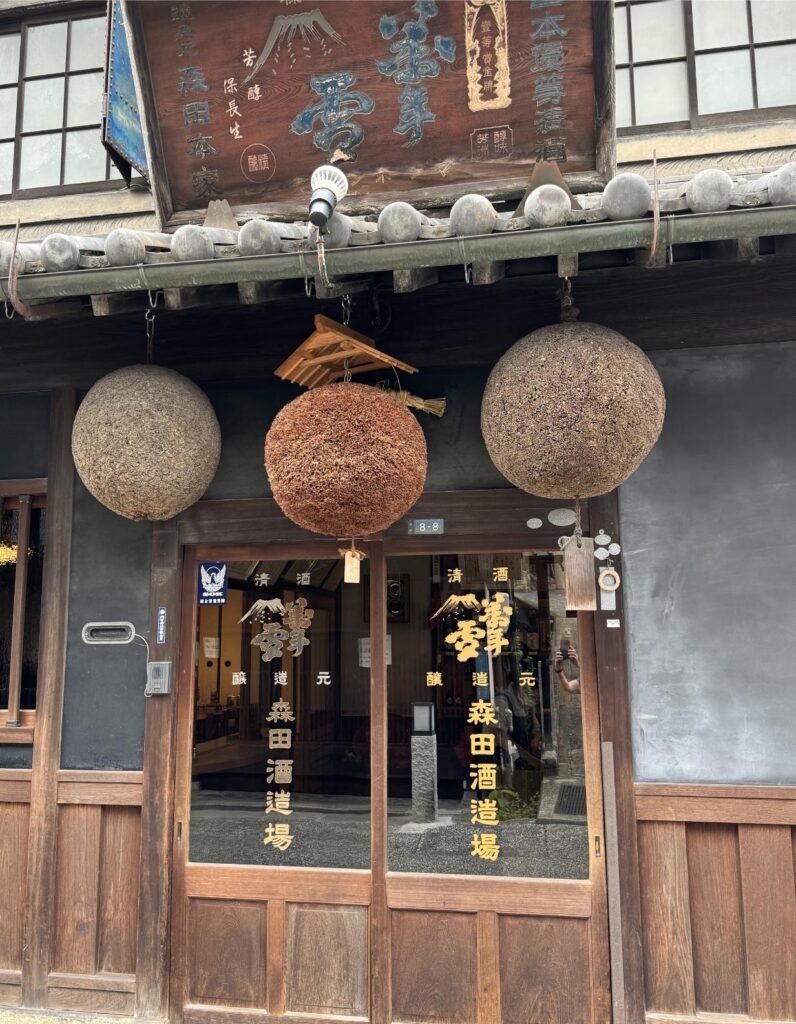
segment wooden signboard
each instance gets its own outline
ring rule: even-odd
[[[128,0],[127,8],[144,101],[154,182],[162,217],[175,223],[191,217],[172,217],[180,211],[203,211],[211,199],[226,198],[236,207],[306,209],[311,172],[321,163],[338,161],[351,181],[347,209],[375,209],[400,195],[439,206],[473,188],[494,196],[526,182],[535,159],[553,160],[583,188],[610,173],[613,145],[610,4],[575,0],[289,0],[158,2]]]

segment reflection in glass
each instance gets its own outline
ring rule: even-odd
[[[796,5],[790,0],[754,0],[751,6],[754,39],[756,43],[772,41],[783,39],[792,39],[796,37]]]
[[[370,651],[363,585],[342,584],[343,559],[330,560],[228,563],[229,593],[225,604],[199,606],[196,639],[194,747],[190,859],[203,862],[358,868],[370,866]]]
[[[391,607],[388,598],[389,792],[389,867],[394,871],[539,877],[587,878],[588,870],[577,619],[566,615],[560,559],[551,555],[469,554],[390,558],[387,576],[396,593]],[[434,733],[418,728],[418,709],[433,704]]]
[[[104,62],[105,36],[105,17],[99,17],[87,19],[73,20],[71,28],[69,71],[103,67]]]
[[[747,45],[749,36],[748,27],[747,0],[722,0],[721,4],[713,0],[692,0],[692,10],[695,50],[711,49],[736,45]]]
[[[688,119],[690,113],[687,68],[686,61],[637,67],[634,70],[636,125],[682,121]]]
[[[26,42],[25,73],[26,77],[48,74],[64,73],[66,58],[67,22],[60,22],[43,25],[30,26],[27,30]]]
[[[796,44],[780,46],[773,46],[756,50],[756,65],[758,100],[758,107],[796,105]]]
[[[695,59],[699,114],[706,114],[751,109],[754,105],[753,98],[750,55],[749,50],[742,50],[710,54],[697,55]]]
[[[9,138],[14,136],[15,132],[17,97],[17,87],[7,87],[0,90],[0,138]]]
[[[36,695],[43,565],[45,537],[46,513],[44,509],[32,509],[28,550],[28,576],[26,590],[25,622],[21,678],[21,708],[26,709],[36,708]],[[8,702],[11,634],[17,561],[20,556],[17,544],[19,510],[5,510],[0,518],[0,707],[5,708]]]
[[[17,83],[19,76],[19,64],[20,34],[0,34],[0,84]]]
[[[65,136],[64,184],[84,182],[100,181],[105,178],[106,152],[101,142],[99,127],[86,130],[69,132]]]
[[[25,133],[61,127],[63,118],[64,78],[56,77],[26,82],[24,88],[23,102],[22,129]]]
[[[13,160],[13,152],[14,144],[11,142],[0,144],[0,194],[6,194],[11,192],[12,182]]]
[[[618,128],[624,127],[632,125],[632,110],[630,84],[630,70],[626,68],[616,70],[616,123]]]
[[[630,10],[633,53],[634,63],[652,60],[658,60],[675,57],[686,57],[685,29],[682,0],[653,0],[652,2],[633,5]]]
[[[20,140],[20,159],[19,182],[20,189],[52,186],[60,184],[61,133],[24,137]]]
[[[97,124],[101,121],[103,77],[102,73],[69,76],[69,82],[66,125],[70,127],[88,124]]]

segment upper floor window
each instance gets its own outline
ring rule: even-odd
[[[751,114],[770,117],[796,105],[796,2],[789,0],[616,0],[615,14],[617,125],[619,130],[643,129],[664,125],[671,128],[695,128],[747,119]]]
[[[101,142],[101,128],[106,18],[92,12],[54,20],[35,19],[0,26],[0,197],[77,186],[100,183],[119,176]]]

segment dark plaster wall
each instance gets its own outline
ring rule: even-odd
[[[142,647],[88,647],[80,640],[83,623],[94,620],[130,620],[141,630],[147,629],[149,612],[151,525],[131,523],[107,511],[76,481],[62,757],[62,767],[135,770],[142,766],[145,669],[145,653]],[[480,436],[480,399],[488,372],[487,368],[463,368],[443,371],[427,371],[409,385],[426,397],[448,397],[449,410],[442,419],[419,413],[429,447],[429,490],[486,488],[508,486],[491,464]],[[264,436],[273,416],[298,393],[297,387],[275,380],[266,385],[261,382],[205,387],[221,423],[223,446],[221,465],[206,498],[264,497],[270,494],[263,465]]]
[[[49,396],[42,393],[3,395],[0,405],[0,479],[47,477],[49,419]],[[0,745],[0,768],[30,768],[32,748],[26,745]]]
[[[635,768],[638,779],[650,781],[796,784],[796,531],[796,343],[659,352],[653,355],[666,389],[668,406],[662,438],[650,457],[620,491],[624,576],[630,663]]]

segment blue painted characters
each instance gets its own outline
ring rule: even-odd
[[[310,87],[321,99],[309,106],[297,115],[291,124],[291,131],[298,135],[310,133],[319,120],[321,127],[314,132],[313,139],[314,145],[325,153],[329,162],[342,157],[348,160],[356,159],[357,150],[364,139],[364,130],[353,118],[372,113],[375,108],[375,101],[364,92],[349,89],[357,81],[352,71],[339,71],[311,77]]]
[[[405,146],[417,144],[423,137],[425,125],[436,120],[436,115],[428,107],[428,88],[422,84],[423,80],[437,78],[440,73],[440,60],[450,64],[455,60],[456,44],[453,38],[439,35],[435,36],[433,48],[428,43],[429,30],[428,22],[438,14],[438,4],[433,0],[416,0],[411,9],[416,18],[407,17],[401,26],[398,15],[383,15],[378,25],[383,40],[394,40],[390,47],[392,57],[377,62],[378,71],[403,87],[399,96],[399,119],[394,131],[406,137]]]

